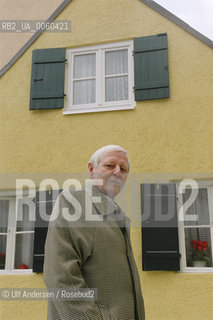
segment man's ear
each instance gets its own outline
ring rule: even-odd
[[[93,171],[94,167],[92,163],[93,162],[88,162],[88,169],[90,178],[94,177],[93,176]]]

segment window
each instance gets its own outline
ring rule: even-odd
[[[48,220],[46,216],[51,214],[53,206],[59,194],[63,190],[46,190],[40,191],[30,190],[28,194],[24,192],[20,195],[13,192],[9,192],[0,191],[0,273],[18,273],[22,272],[26,273],[33,272],[39,273],[43,271],[44,255],[44,249],[48,226]]]
[[[173,183],[145,184],[141,184],[141,200],[142,222],[142,265],[144,271],[161,270],[191,272],[213,272],[213,185],[208,182],[197,182],[194,180],[184,180],[178,184]]]
[[[155,35],[135,38],[129,41],[70,49],[62,48],[35,49],[32,53],[31,83],[30,102],[30,110],[45,109],[55,109],[64,108],[65,101],[65,109],[64,114],[69,114],[129,109],[133,109],[138,101],[167,98],[170,96],[169,85],[168,42],[166,33]],[[65,75],[65,63],[66,61],[66,76]]]
[[[119,43],[80,48],[67,50],[67,61],[68,59],[67,69],[66,104],[64,113],[75,113],[127,109],[134,108],[133,89],[133,42],[131,41]]]
[[[212,246],[213,240],[213,186],[206,183],[199,183],[197,188],[192,189],[188,187],[183,194],[179,194],[179,210],[182,206],[184,215],[184,219],[179,221],[179,240],[182,259],[181,260],[181,267],[184,272],[195,272],[199,271],[204,272],[213,272],[213,250]],[[198,244],[199,248],[193,248],[193,241],[195,246]],[[208,247],[202,247],[207,241]],[[201,241],[201,246],[197,243],[194,241]],[[205,258],[200,257],[205,253]],[[195,195],[195,200],[193,196],[193,195]]]
[[[34,232],[34,221],[31,221],[30,216],[29,208],[31,207],[26,204],[26,198],[24,204],[21,199],[19,199],[14,196],[0,196],[0,272],[19,272],[25,270],[25,272],[32,272],[33,254]]]

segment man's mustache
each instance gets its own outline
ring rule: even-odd
[[[109,178],[106,183],[107,185],[110,184],[115,184],[121,186],[125,183],[124,182],[121,178]]]

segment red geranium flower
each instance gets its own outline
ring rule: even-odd
[[[205,241],[203,241],[202,244],[204,248],[208,247],[208,243]]]
[[[208,246],[208,243],[205,241],[196,240],[198,241],[194,240],[192,240],[190,243],[192,247],[200,251],[201,250],[203,249],[205,252],[204,248],[205,250]]]
[[[195,260],[204,261],[209,262],[209,258],[206,252],[206,247],[207,249],[208,245],[207,241],[196,240],[192,240],[191,242],[190,240],[190,244],[193,248],[194,249],[192,255],[192,259]]]
[[[18,268],[19,269],[28,269],[28,266],[26,264],[22,263]]]

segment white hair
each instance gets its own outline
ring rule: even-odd
[[[90,161],[93,165],[95,169],[98,165],[104,154],[108,153],[109,152],[116,151],[120,151],[126,154],[128,161],[128,169],[130,168],[130,164],[128,156],[128,152],[124,149],[118,145],[107,145],[97,150],[91,157],[89,161],[89,163]]]

